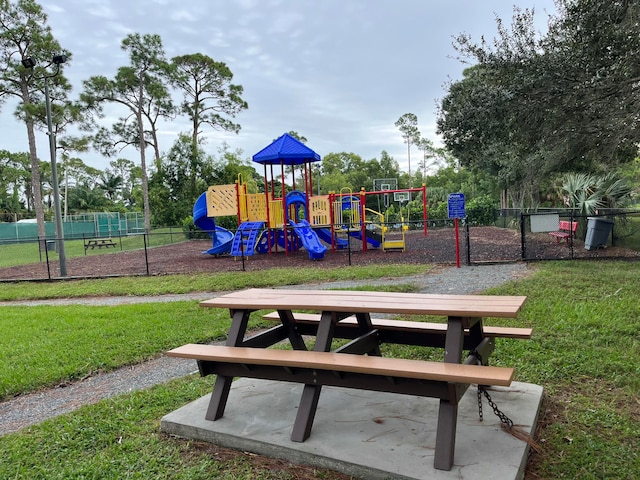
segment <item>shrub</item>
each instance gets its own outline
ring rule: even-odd
[[[201,230],[195,226],[194,221],[192,216],[187,216],[189,217],[184,218],[182,222],[182,229],[185,233],[186,239],[205,239],[209,238],[208,233]]]
[[[481,225],[493,225],[495,222],[495,215],[496,207],[492,198],[488,194],[471,199],[466,205],[466,213],[470,225],[476,226]]]

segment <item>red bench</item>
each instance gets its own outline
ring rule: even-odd
[[[569,245],[570,238],[575,236],[578,225],[578,221],[560,221],[558,231],[549,232],[550,236],[555,237],[557,243],[559,243],[561,239],[565,240],[567,245]]]

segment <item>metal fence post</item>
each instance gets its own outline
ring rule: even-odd
[[[466,265],[469,266],[471,265],[470,240],[470,228],[469,224],[468,217],[465,217],[465,222],[466,244]]]
[[[147,233],[144,233],[143,235],[144,251],[145,257],[146,273],[148,277],[150,274],[148,257],[147,244]]]
[[[525,224],[524,215],[521,211],[520,214],[520,221],[521,243],[521,259],[523,262],[526,258],[526,246],[525,242],[526,238],[525,233]]]

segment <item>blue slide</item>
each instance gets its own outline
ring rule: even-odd
[[[369,235],[366,235],[366,240],[373,248],[377,248],[381,246],[381,242]],[[348,234],[360,240],[362,240],[362,232],[359,230],[355,231],[352,231]]]
[[[323,259],[327,248],[320,240],[318,236],[311,227],[308,221],[302,219],[298,224],[290,220],[290,224],[293,228],[294,233],[300,240],[304,248],[306,249],[311,260],[318,260]]]
[[[232,241],[234,236],[232,232],[216,225],[214,219],[207,216],[206,196],[206,192],[200,195],[193,207],[193,217],[195,225],[202,230],[207,232],[212,238],[212,248],[202,252],[213,255],[228,253],[231,249]]]
[[[314,230],[320,239],[326,243],[330,245],[332,244],[332,234],[330,229],[324,228],[316,228]],[[335,244],[337,249],[343,249],[348,247],[348,240],[343,239],[335,237]]]

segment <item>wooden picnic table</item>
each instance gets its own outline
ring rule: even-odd
[[[85,251],[90,248],[91,249],[97,248],[99,249],[103,248],[116,247],[117,243],[110,238],[106,239],[93,239],[87,240],[84,246]]]
[[[169,355],[197,359],[201,375],[217,374],[205,419],[214,421],[223,415],[233,378],[237,376],[268,379],[302,383],[304,388],[291,435],[293,441],[302,442],[309,437],[322,386],[328,385],[407,394],[438,398],[440,402],[437,426],[435,468],[449,470],[453,464],[458,402],[471,383],[509,386],[513,375],[513,368],[488,366],[497,333],[484,335],[483,317],[516,318],[525,301],[525,296],[445,295],[384,292],[273,289],[247,289],[201,302],[202,307],[230,309],[232,323],[225,347],[206,345],[186,345],[170,351]],[[381,357],[380,345],[386,341],[405,344],[435,345],[444,347],[443,363]],[[252,312],[267,309],[276,311],[279,325],[251,337],[245,338],[249,317]],[[446,328],[421,328],[424,322],[372,320],[371,314],[443,316],[447,318]],[[515,338],[529,338],[532,330],[510,328],[504,336]],[[294,351],[266,349],[283,340],[288,340]],[[315,334],[315,345],[312,352],[308,351],[302,334]],[[350,342],[332,351],[332,345],[335,338],[350,338]],[[306,314],[298,314],[299,310],[320,312],[315,321]],[[314,324],[311,330],[303,328],[304,322]],[[463,362],[463,349],[470,350]]]

